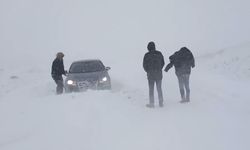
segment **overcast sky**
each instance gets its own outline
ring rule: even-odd
[[[129,57],[129,53],[144,54],[147,42],[152,40],[156,42],[157,48],[167,54],[171,53],[183,46],[187,46],[193,50],[196,54],[203,53],[208,51],[217,50],[250,41],[250,15],[250,0],[209,0],[205,1],[197,0],[101,0],[6,0],[0,0],[0,41],[1,61],[5,60],[10,54],[14,58],[18,57],[33,56],[47,57],[53,55],[58,51],[63,51],[70,54],[72,58],[77,56],[81,53],[90,57],[94,55],[112,54],[114,56],[124,55],[124,57]]]

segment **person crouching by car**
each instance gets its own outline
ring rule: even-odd
[[[63,83],[63,79],[62,75],[66,75],[67,70],[66,72],[64,69],[64,65],[63,60],[64,54],[62,52],[58,52],[56,55],[56,57],[53,62],[52,64],[52,68],[51,73],[53,79],[57,85],[56,89],[56,93],[58,94],[62,94],[63,92],[64,85]]]

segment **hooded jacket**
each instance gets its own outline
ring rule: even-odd
[[[57,58],[53,61],[52,65],[52,69],[51,72],[52,76],[62,76],[64,74],[65,76],[66,73],[64,69],[64,67],[63,60],[58,58]]]
[[[143,67],[145,71],[146,72],[147,72],[148,79],[153,80],[161,80],[162,78],[162,68],[164,67],[165,61],[164,63],[164,58],[161,52],[156,50],[153,42],[150,42],[148,45],[148,52],[144,56],[143,63]]]
[[[175,67],[175,71],[176,75],[190,74],[191,72],[191,68],[195,67],[195,61],[192,53],[188,48],[184,47],[182,48],[169,57],[170,63],[166,66],[165,70],[166,72],[171,68],[174,66]]]

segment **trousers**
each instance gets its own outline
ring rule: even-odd
[[[52,77],[56,84],[57,85],[56,90],[56,94],[62,94],[63,92],[64,86],[63,81],[63,77],[61,76],[52,76]]]
[[[177,75],[178,81],[179,83],[179,87],[182,100],[186,100],[189,101],[190,99],[190,93],[189,80],[190,74],[180,74],[182,75]]]
[[[148,79],[149,91],[149,96],[150,104],[154,104],[154,86],[156,83],[156,87],[158,94],[159,104],[163,104],[163,100],[162,87],[161,88],[162,84],[162,80],[152,80]]]

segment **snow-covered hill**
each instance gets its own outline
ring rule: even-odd
[[[203,67],[209,70],[214,71],[224,76],[227,76],[237,80],[250,80],[250,43],[245,43],[245,44],[223,49],[217,52],[212,53],[204,55],[205,56],[198,57],[198,60],[204,61],[203,65],[206,65]]]

